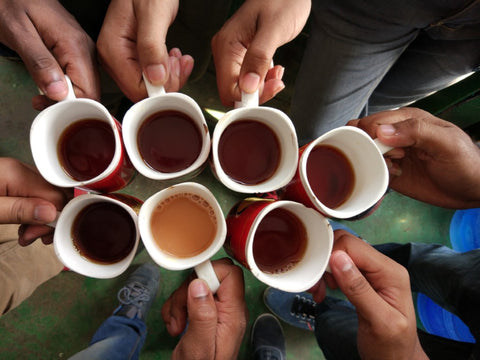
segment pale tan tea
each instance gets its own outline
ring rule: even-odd
[[[173,256],[182,258],[191,257],[198,255],[208,248],[215,239],[217,228],[217,221],[213,207],[204,199],[197,195],[189,193],[180,193],[166,199],[160,203],[152,213],[150,225],[153,237],[158,247],[163,251]]]

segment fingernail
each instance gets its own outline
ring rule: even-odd
[[[175,75],[175,76],[180,77],[180,63],[178,59],[178,58],[174,57],[176,58],[172,58],[172,69]]]
[[[347,254],[343,252],[340,252],[335,255],[335,263],[336,267],[340,269],[342,272],[346,272],[350,270],[353,266],[353,263],[351,259]]]
[[[383,135],[387,136],[391,136],[395,134],[396,132],[396,130],[394,126],[390,124],[382,124],[384,125],[379,125],[379,130]]]
[[[284,67],[280,67],[277,71],[277,77],[278,79],[282,79],[284,74],[285,69]]]
[[[154,84],[159,84],[157,83],[163,84],[166,80],[166,70],[164,65],[162,64],[151,64],[153,65],[148,65],[145,69],[145,73],[149,81]]]
[[[54,221],[56,217],[56,210],[52,207],[54,206],[44,205],[39,205],[34,208],[34,219],[37,221],[46,223]]]
[[[191,283],[190,288],[191,294],[194,298],[199,299],[208,297],[209,291],[207,284],[202,280],[196,279]]]
[[[68,92],[68,89],[66,84],[62,80],[58,80],[50,83],[46,86],[45,91],[44,91],[47,96],[52,99],[62,99],[66,97]]]
[[[258,74],[254,73],[247,73],[243,78],[242,84],[241,89],[242,87],[242,90],[248,93],[252,93],[256,91],[258,89],[260,81],[260,77]]]

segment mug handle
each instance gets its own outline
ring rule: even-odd
[[[149,97],[153,97],[163,95],[166,93],[164,86],[160,85],[161,86],[154,85],[146,78],[145,74],[142,73],[142,76],[147,90],[148,96]]]
[[[394,149],[393,147],[386,145],[380,142],[381,141],[377,138],[376,138],[373,140],[375,144],[382,154],[384,154],[393,149]]]
[[[242,91],[242,96],[241,101],[237,101],[236,100],[234,108],[253,107],[258,107],[259,105],[259,97],[258,90],[257,90],[253,93],[246,93]]]
[[[75,93],[74,92],[72,83],[68,75],[64,74],[65,79],[67,84],[67,90],[68,88],[67,96],[62,100],[59,101],[73,100],[76,99]],[[41,95],[45,95],[41,89],[39,88],[37,88],[39,92]]]
[[[216,274],[213,268],[212,264],[210,260],[208,260],[201,263],[194,268],[198,278],[199,278],[203,280],[207,283],[213,294],[215,294],[217,291],[220,285],[220,283]]]

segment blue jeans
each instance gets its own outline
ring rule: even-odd
[[[137,318],[132,319],[122,316],[112,315],[103,322],[94,335],[90,343],[89,347],[71,357],[70,360],[123,360],[138,359],[140,351],[145,341],[147,332],[146,326],[145,322]]]
[[[290,115],[296,127],[299,141],[302,145],[333,128],[344,125],[347,121],[366,115],[367,110],[373,112],[404,106],[446,87],[459,77],[478,70],[480,65],[480,0],[417,1],[351,0],[313,0],[309,37],[296,82]]]
[[[447,310],[458,316],[469,328],[478,344],[463,343],[446,339],[419,331],[419,336],[422,346],[431,359],[480,359],[480,353],[479,341],[480,335],[480,249],[459,253],[444,246],[432,244],[391,244],[376,245],[375,248],[407,268],[410,276],[412,291],[416,292],[420,291],[429,297]],[[355,309],[349,302],[328,297],[324,302],[317,304],[315,334],[318,343],[327,359],[359,359],[356,342],[357,337],[358,323]]]

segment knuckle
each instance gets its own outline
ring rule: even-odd
[[[369,291],[370,287],[370,286],[368,282],[364,277],[360,276],[356,276],[355,278],[351,279],[347,285],[347,289],[349,293],[353,295],[360,296],[365,293]]]

